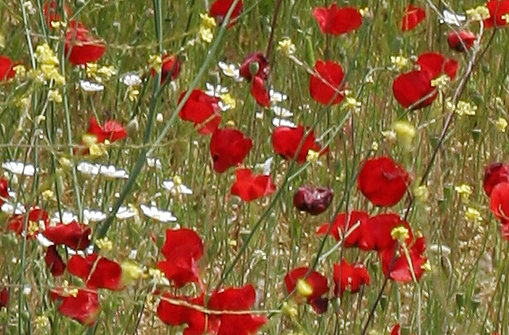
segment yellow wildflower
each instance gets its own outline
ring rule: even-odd
[[[278,42],[278,45],[277,50],[281,52],[286,56],[288,57],[294,54],[295,54],[296,50],[296,46],[295,46],[290,38],[286,38]]]

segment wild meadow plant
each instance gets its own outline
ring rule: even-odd
[[[508,51],[509,0],[469,1],[387,1],[269,0],[93,1],[0,1],[0,146],[3,176],[0,180],[0,333],[5,334],[182,334],[186,335],[311,334],[509,334],[509,246],[509,167],[507,163]]]

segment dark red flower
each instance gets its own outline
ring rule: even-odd
[[[90,135],[95,135],[98,143],[103,143],[107,140],[111,142],[124,139],[128,137],[127,131],[125,129],[120,123],[114,120],[107,120],[103,126],[99,125],[97,121],[94,116],[90,116],[89,127],[86,133]]]
[[[102,288],[116,291],[121,290],[125,287],[121,282],[122,272],[121,266],[116,262],[110,260],[95,253],[83,257],[79,255],[73,255],[69,261],[68,260],[67,268],[70,273],[82,279],[86,282],[87,287],[95,289]]]
[[[0,81],[7,80],[13,78],[15,75],[14,67],[15,65],[9,57],[5,56],[0,56]]]
[[[485,168],[483,183],[483,187],[487,195],[490,196],[493,188],[499,183],[504,182],[509,182],[509,166],[502,163],[496,162],[492,163]]]
[[[393,280],[400,283],[407,283],[413,281],[412,271],[414,274],[416,280],[419,280],[422,276],[424,272],[424,265],[428,259],[423,254],[426,248],[424,237],[418,237],[413,244],[412,244],[407,241],[407,245],[406,249],[408,250],[409,258],[411,262],[412,270],[411,269],[403,248],[399,246],[399,253],[393,261],[394,253],[394,249],[386,249],[379,252],[379,255],[382,262],[382,268],[384,275],[388,275],[390,269],[391,269],[389,277]]]
[[[27,238],[32,238],[41,228],[41,226],[48,227],[49,223],[49,219],[48,215],[46,211],[38,207],[32,207],[28,213],[27,230],[26,232]],[[8,224],[10,230],[20,235],[23,233],[24,229],[25,222],[25,218],[26,214],[15,214],[9,219]]]
[[[303,140],[305,131],[304,126],[300,125],[297,127],[290,127],[280,126],[274,129],[272,136],[272,142],[275,152],[287,159],[290,160],[297,156],[296,161],[301,164],[305,162],[310,149],[323,155],[327,151],[320,146],[320,145],[315,142],[314,132],[312,130],[306,137],[303,144],[300,145]],[[299,146],[301,147],[300,151],[297,153]]]
[[[332,4],[330,8],[322,7],[317,7],[313,9],[313,14],[320,27],[322,34],[341,35],[358,29],[362,24],[362,17],[358,9],[351,7],[347,7],[337,8],[337,4]]]
[[[486,5],[488,8],[490,13],[490,17],[484,21],[485,28],[496,27],[505,27],[508,23],[505,16],[509,14],[509,0],[489,0]]]
[[[172,281],[178,289],[188,283],[195,282],[200,283],[199,270],[197,262],[203,255],[203,244],[201,238],[193,230],[182,228],[183,229],[172,230],[168,229],[166,232],[166,239],[161,251],[166,260],[157,262],[157,267],[164,272],[167,278]]]
[[[0,178],[0,207],[4,202],[4,201],[8,200],[9,196],[9,193],[8,182],[6,179],[2,178]]]
[[[251,81],[255,77],[259,77],[263,81],[267,80],[270,70],[269,63],[262,52],[258,51],[259,52],[252,53],[247,56],[242,63],[239,69],[239,75],[249,81]],[[253,67],[258,70],[254,75],[251,71]]]
[[[509,241],[509,222],[507,221],[503,221],[501,227],[500,225],[500,230],[501,236],[504,240]]]
[[[85,289],[78,289],[77,295],[66,293],[63,288],[57,288],[51,291],[51,297],[54,302],[59,301],[58,310],[60,313],[81,323],[88,326],[93,326],[97,319],[100,308],[97,291]]]
[[[54,244],[58,245],[62,244],[76,250],[83,250],[90,245],[90,238],[91,228],[84,224],[73,221],[69,224],[65,224],[61,223],[55,226],[47,227],[42,233],[45,237],[52,241]]]
[[[89,34],[88,30],[81,22],[71,21],[69,25],[65,41],[65,53],[72,65],[86,65],[86,63],[96,62],[100,59],[106,50],[106,46],[103,40]]]
[[[46,265],[50,271],[51,274],[56,277],[60,276],[64,273],[66,266],[58,252],[55,245],[51,245],[46,251],[45,260]]]
[[[390,213],[385,214],[379,214],[371,217],[361,224],[360,229],[360,234],[358,240],[358,244],[359,248],[366,251],[370,251],[393,250],[397,244],[397,242],[391,234],[394,228],[401,226],[407,228],[409,236],[407,240],[407,243],[411,242],[413,235],[409,224],[401,219],[398,215]]]
[[[287,292],[290,293],[296,289],[298,295],[300,295],[308,301],[312,306],[316,313],[324,313],[327,309],[328,298],[322,297],[329,292],[329,286],[328,288],[327,278],[313,269],[306,278],[306,274],[311,270],[307,267],[300,267],[292,270],[284,278]],[[298,283],[299,279],[305,282],[304,286],[307,286],[305,290],[299,290]],[[306,289],[312,289],[308,292]]]
[[[51,28],[51,22],[54,21],[61,21],[61,16],[59,13],[57,6],[57,2],[55,1],[50,1],[49,3],[45,2],[43,6],[43,12],[46,24],[47,23]],[[71,14],[71,12],[67,4],[63,4],[63,10],[68,18]]]
[[[314,71],[310,79],[310,93],[312,98],[316,101],[324,105],[332,105],[339,104],[344,99],[343,86],[344,73],[340,64],[327,60],[325,61],[317,60],[314,67]]]
[[[208,308],[217,311],[243,311],[248,310],[255,304],[256,294],[253,285],[249,284],[245,286],[237,288],[228,288],[213,292],[208,303]],[[232,314],[224,312],[220,316],[212,315],[210,317],[212,323],[219,322],[219,326],[217,330],[217,335],[248,335],[256,333],[261,326],[267,322],[266,316],[256,316],[249,314]]]
[[[3,307],[7,308],[9,305],[9,297],[10,295],[9,290],[8,288],[4,288],[0,290],[0,309]]]
[[[495,216],[503,222],[509,221],[509,182],[500,182],[492,188],[490,199],[490,206],[491,210]]]
[[[255,200],[264,196],[270,195],[274,192],[276,188],[272,181],[268,175],[254,175],[250,169],[246,168],[237,168],[236,171],[236,179],[235,183],[231,186],[231,194],[239,196],[242,200],[247,202]]]
[[[393,94],[397,101],[405,108],[411,107],[413,111],[431,105],[436,98],[438,94],[437,90],[431,84],[431,78],[429,72],[418,70],[414,70],[409,72],[401,74],[397,77],[393,83]]]
[[[364,231],[361,227],[369,218],[369,214],[363,211],[353,211],[347,214],[348,213],[341,213],[337,215],[334,221],[330,230],[329,234],[334,237],[336,241],[340,241],[341,237],[348,233],[348,235],[345,240],[344,245],[345,248],[354,247],[359,247],[359,241],[362,237],[362,232]],[[324,235],[328,231],[330,223],[325,223],[316,231],[320,235]],[[346,225],[348,216],[348,225]],[[358,225],[354,230],[353,228],[358,224]]]
[[[296,208],[302,211],[304,211],[312,215],[317,215],[325,211],[329,206],[331,202],[333,197],[333,193],[332,189],[321,187],[314,188],[307,186],[301,186],[295,193],[293,199],[293,203]]]
[[[176,300],[203,307],[204,303],[204,294],[194,298],[188,297],[178,297],[168,293],[164,293],[158,306],[157,313],[160,319],[166,324],[174,326],[187,325],[183,332],[183,335],[200,335],[204,333],[206,328],[206,318],[205,314],[197,309],[173,303],[169,300]]]
[[[359,189],[375,206],[390,207],[398,203],[405,194],[409,184],[411,183],[411,179],[408,174],[402,166],[397,164],[390,158],[385,157],[372,158],[368,159],[363,165],[361,170],[358,176],[357,183]]]
[[[475,34],[467,30],[463,30],[458,32],[450,32],[448,35],[448,43],[451,48],[456,51],[461,52],[465,52],[470,49],[477,38]]]
[[[401,26],[400,26],[402,31],[407,31],[412,30],[421,22],[425,19],[426,15],[426,13],[424,9],[417,7],[414,6],[410,4],[406,8],[402,19]]]
[[[239,165],[248,154],[252,147],[252,140],[244,135],[241,131],[234,129],[218,129],[212,134],[210,145],[210,151],[214,164],[214,170],[219,173],[226,171],[230,167]]]
[[[177,55],[166,54],[162,57],[161,80],[161,85],[165,82],[167,77],[171,74],[170,81],[174,80],[179,76],[180,70],[181,62]],[[155,69],[151,69],[151,76],[154,77],[156,73]]]
[[[235,0],[215,0],[212,4],[209,12],[209,16],[214,17],[218,25],[222,24],[222,23],[234,1]],[[228,27],[232,27],[237,21],[238,16],[242,13],[243,9],[243,4],[242,0],[240,0],[235,7],[230,18],[228,25]]]
[[[355,293],[359,291],[364,284],[369,286],[370,282],[370,277],[368,272],[366,268],[363,264],[357,264],[353,265],[348,263],[347,261],[343,259],[340,264],[334,264],[334,279],[335,285],[334,294],[342,297],[345,291]]]
[[[420,66],[421,71],[424,71],[429,73],[431,79],[435,79],[444,73],[448,75],[451,80],[455,78],[458,66],[458,62],[453,59],[449,59],[445,58],[442,54],[435,52],[428,52],[420,54],[416,63]]]
[[[253,80],[250,92],[251,94],[259,105],[268,108],[270,108],[270,96],[269,92],[266,88],[263,79],[257,76],[253,79]]]
[[[211,134],[217,129],[221,121],[221,117],[219,104],[219,99],[215,97],[210,97],[201,90],[195,88],[192,92],[189,98],[179,112],[179,116],[183,121],[192,121],[199,133],[204,135]],[[178,101],[179,105],[186,93],[186,91],[181,93]]]

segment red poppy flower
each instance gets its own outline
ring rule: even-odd
[[[157,262],[157,267],[164,272],[167,278],[172,281],[178,289],[188,283],[195,282],[200,283],[199,270],[197,262],[203,254],[203,244],[201,239],[192,229],[182,229],[172,230],[168,229],[166,232],[166,239],[161,251],[167,260]]]
[[[201,90],[195,88],[192,92],[189,98],[179,113],[180,118],[185,121],[192,121],[199,133],[204,135],[211,134],[217,129],[221,121],[221,117],[219,104],[219,99],[215,97],[210,97]],[[187,91],[183,91],[180,96],[178,103],[180,103]]]
[[[303,139],[305,131],[304,126],[300,125],[297,127],[290,127],[280,126],[274,129],[272,136],[272,142],[275,152],[287,159],[290,160],[297,156],[296,161],[301,164],[305,162],[310,149],[323,155],[327,149],[323,149],[320,145],[315,142],[314,132],[312,131],[308,134],[301,147],[301,149],[297,154],[297,151]]]
[[[317,215],[325,211],[329,206],[331,202],[333,197],[333,193],[332,189],[322,187],[314,188],[307,186],[301,186],[295,193],[293,199],[293,203],[295,207],[301,211],[304,211],[312,215]]]
[[[270,195],[274,192],[276,188],[272,181],[268,175],[254,175],[250,169],[246,168],[238,168],[235,173],[236,173],[236,180],[231,188],[231,194],[239,196],[242,200],[247,202],[255,200],[264,196]]]
[[[357,185],[360,190],[375,206],[390,207],[398,203],[405,194],[408,186],[411,182],[411,178],[402,166],[397,164],[390,158],[385,157],[371,158],[366,161],[362,167],[357,180]]]
[[[14,67],[15,65],[8,56],[0,56],[0,81],[7,80],[13,78],[15,75]]]
[[[435,52],[427,52],[427,53],[420,54],[416,63],[420,66],[421,71],[425,71],[429,73],[431,79],[434,79],[438,77],[443,73],[447,74],[452,81],[454,79],[457,71],[458,66],[458,62],[453,59],[447,59],[439,53]]]
[[[451,48],[456,51],[461,52],[465,52],[470,49],[477,38],[475,34],[467,30],[463,30],[458,32],[452,32],[448,34],[448,43]]]
[[[357,264],[353,265],[348,263],[347,261],[343,259],[340,264],[334,264],[334,277],[335,285],[334,294],[342,297],[345,291],[355,293],[359,291],[364,284],[369,286],[370,282],[370,277],[368,272],[366,268],[363,264]]]
[[[336,241],[340,241],[341,237],[348,233],[349,234],[346,238],[344,243],[344,247],[346,248],[359,246],[359,240],[361,239],[361,235],[364,230],[360,227],[369,219],[369,214],[363,211],[353,211],[348,214],[348,225],[346,224],[347,220],[347,213],[342,213],[338,214],[335,219],[330,230],[329,234],[334,237]],[[318,235],[324,235],[328,231],[330,223],[326,223],[319,227],[317,231]],[[358,225],[355,229],[351,229],[357,225]]]
[[[509,219],[509,182],[500,182],[493,187],[491,192],[490,201],[490,206],[491,210],[495,216],[503,222],[508,221]]]
[[[87,287],[95,289],[102,288],[113,290],[122,290],[125,286],[121,283],[122,269],[118,263],[101,256],[94,252],[93,254],[83,257],[77,254],[72,256],[67,265],[67,268],[70,273],[82,279],[86,282]]]
[[[41,228],[41,226],[48,227],[49,223],[49,219],[48,215],[46,211],[38,207],[33,207],[29,210],[28,214],[27,229],[26,233],[28,238],[32,238]],[[25,218],[25,214],[15,214],[9,219],[8,224],[10,230],[20,235],[24,232]]]
[[[97,121],[94,116],[90,116],[89,127],[87,131],[87,134],[95,135],[98,143],[102,143],[106,140],[112,142],[124,139],[128,136],[127,132],[123,126],[118,122],[114,120],[107,120],[103,126],[99,125]]]
[[[43,12],[45,19],[46,23],[51,27],[51,22],[54,21],[61,21],[62,18],[58,12],[57,5],[56,1],[50,1],[49,3],[45,2],[43,6]],[[63,7],[64,12],[65,12],[67,17],[71,16],[71,12],[67,4],[64,4]]]
[[[305,292],[307,296],[303,296],[312,306],[316,313],[324,313],[327,309],[328,299],[322,296],[329,292],[329,286],[328,288],[327,278],[322,275],[315,270],[311,271],[307,277],[305,277],[309,271],[309,267],[301,267],[291,270],[284,278],[287,292],[289,293],[295,290],[299,280],[304,280],[307,285],[311,288],[311,292]],[[302,292],[298,292],[298,294],[302,294]]]
[[[235,0],[217,0],[213,2],[209,11],[209,16],[214,17],[218,25],[222,24],[222,23],[234,1]],[[243,4],[242,0],[240,0],[235,7],[230,18],[228,25],[228,27],[232,27],[237,21],[238,16],[242,13],[243,9]]]
[[[9,197],[9,193],[8,182],[6,179],[2,178],[0,178],[0,207]]]
[[[370,251],[393,250],[397,243],[391,234],[394,228],[401,226],[405,227],[409,231],[409,236],[406,243],[410,243],[413,237],[410,225],[405,221],[402,220],[398,215],[390,213],[385,214],[381,214],[368,218],[360,227],[360,235],[358,241],[359,248],[366,251]]]
[[[106,50],[106,46],[103,40],[89,34],[88,30],[81,22],[71,21],[68,27],[65,43],[65,53],[72,65],[86,65],[86,63],[96,62],[100,59]]]
[[[256,76],[253,80],[250,92],[251,94],[259,105],[268,108],[270,108],[270,96],[269,91],[265,88],[265,84],[262,78]]]
[[[483,187],[487,195],[490,196],[493,188],[499,183],[504,182],[509,182],[509,166],[503,163],[495,162],[487,166],[485,170],[483,182]]]
[[[310,93],[312,98],[316,101],[324,105],[332,105],[339,104],[344,99],[344,95],[342,91],[343,87],[342,84],[344,77],[344,73],[340,64],[328,60],[324,61],[318,59],[314,67],[314,71],[310,79]]]
[[[496,27],[502,27],[508,24],[506,17],[509,13],[509,0],[489,0],[486,5],[488,8],[490,13],[490,17],[484,21],[485,28]]]
[[[385,249],[378,253],[382,262],[382,268],[384,275],[388,276],[389,269],[391,269],[389,277],[393,280],[400,283],[407,283],[413,281],[412,272],[413,271],[416,280],[419,280],[422,276],[424,272],[423,265],[426,263],[427,259],[423,254],[426,248],[424,237],[418,237],[413,244],[407,242],[407,246],[409,257],[411,262],[412,270],[411,269],[408,260],[402,247],[399,250],[399,254],[393,262],[394,253],[394,249]],[[392,269],[390,268],[392,263]]]
[[[404,12],[403,19],[402,17],[401,30],[404,31],[408,31],[412,30],[421,22],[425,19],[426,15],[426,13],[424,9],[410,5],[408,5]]]
[[[214,164],[214,170],[219,173],[226,171],[230,167],[239,165],[247,155],[252,147],[252,140],[244,135],[241,131],[234,129],[218,129],[213,133],[210,144],[210,151]]]
[[[55,245],[51,245],[46,251],[45,260],[46,265],[49,269],[51,274],[56,277],[60,276],[64,273],[66,266],[58,252]]]
[[[270,70],[269,63],[262,52],[258,51],[259,52],[252,53],[245,57],[239,69],[239,75],[249,81],[251,81],[255,77],[259,77],[263,81],[267,80]],[[254,76],[251,72],[253,66],[258,69]]]
[[[256,294],[253,285],[249,284],[245,286],[237,288],[228,288],[213,292],[208,303],[208,307],[212,310],[219,311],[243,311],[248,310],[255,304]],[[212,323],[219,322],[219,326],[217,330],[217,335],[248,335],[256,333],[261,326],[267,322],[266,316],[256,316],[249,314],[235,314],[223,313],[219,316],[215,315],[210,316]]]
[[[55,226],[47,227],[42,233],[43,235],[57,245],[63,244],[75,250],[83,250],[90,245],[90,238],[91,228],[84,224],[73,221],[69,224],[65,224],[61,223]]]
[[[165,82],[167,77],[171,74],[170,81],[174,80],[179,76],[180,70],[181,62],[177,55],[166,54],[162,57],[161,80],[161,85]],[[155,69],[151,69],[151,76],[154,77],[156,73]]]
[[[332,4],[330,8],[324,7],[316,7],[313,11],[313,15],[320,27],[322,34],[341,35],[358,29],[362,24],[362,17],[358,9],[351,7],[347,7],[337,8],[337,4]]]
[[[78,289],[78,293],[75,295],[65,293],[63,288],[57,288],[51,291],[51,297],[54,302],[59,300],[58,310],[60,313],[81,323],[88,326],[93,326],[97,319],[100,308],[97,291]]]
[[[0,309],[3,307],[7,308],[9,304],[9,295],[10,297],[9,289],[7,288],[2,288],[4,289],[0,290]]]
[[[406,73],[400,74],[393,83],[393,94],[397,101],[405,108],[411,107],[413,111],[431,105],[436,98],[438,94],[437,90],[431,84],[431,78],[429,73],[425,71],[415,70]]]
[[[200,335],[204,333],[206,328],[206,315],[195,308],[189,307],[172,303],[169,299],[182,301],[193,305],[204,306],[204,294],[194,298],[186,297],[178,297],[168,293],[164,293],[158,306],[157,313],[160,319],[166,324],[174,326],[187,325],[183,332],[183,335]]]

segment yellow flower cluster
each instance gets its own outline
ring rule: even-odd
[[[213,30],[213,29],[216,25],[216,23],[215,19],[211,17],[206,13],[202,13],[203,14],[200,14],[201,21],[202,19],[201,24],[199,28],[199,35],[201,39],[207,43],[211,43],[214,37]]]
[[[110,80],[110,79],[118,73],[117,69],[113,66],[103,66],[99,67],[96,63],[87,63],[86,69],[87,77],[92,78],[96,81],[98,82],[102,82]]]
[[[291,56],[291,55],[295,54],[296,50],[296,46],[295,46],[290,38],[286,38],[278,42],[278,45],[277,50],[281,52],[287,57]]]
[[[39,82],[46,83],[50,81],[54,81],[56,85],[65,85],[65,77],[60,74],[58,67],[59,63],[58,59],[53,51],[48,44],[45,43],[37,46],[35,55],[36,57],[38,68],[34,70],[29,70],[29,77]]]
[[[490,14],[489,9],[485,6],[478,6],[478,7],[470,9],[469,8],[466,12],[467,16],[473,21],[483,21],[489,18],[490,18]]]
[[[402,71],[409,67],[411,64],[410,60],[407,58],[399,55],[397,56],[391,56],[391,62],[393,66],[394,69],[398,71]]]

